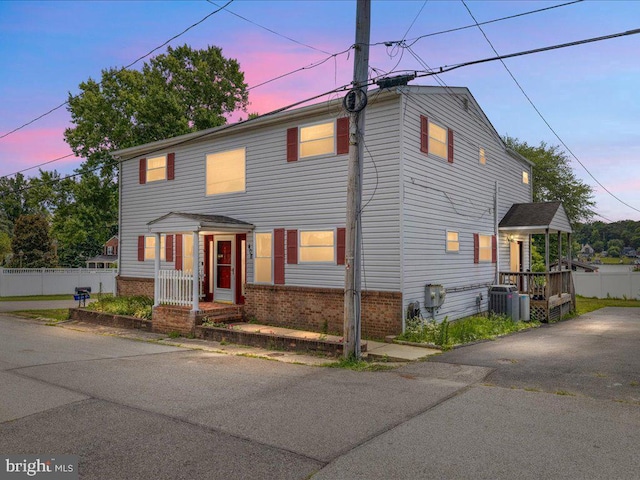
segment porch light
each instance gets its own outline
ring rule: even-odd
[[[508,242],[511,243],[515,243],[515,238],[513,234],[508,234],[507,237]]]

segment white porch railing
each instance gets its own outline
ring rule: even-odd
[[[159,298],[155,300],[159,304],[163,304],[187,306],[191,306],[193,302],[193,273],[180,270],[158,270],[159,294]]]

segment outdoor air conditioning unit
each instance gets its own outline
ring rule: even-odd
[[[509,317],[515,322],[520,320],[520,300],[518,290],[515,285],[492,285],[489,289],[489,311],[492,313],[505,315]]]

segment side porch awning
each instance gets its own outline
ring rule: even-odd
[[[191,213],[171,212],[147,223],[148,229],[150,233],[155,233],[178,232],[182,231],[189,232],[212,231],[228,233],[244,233],[252,230],[256,227],[252,224],[229,217],[220,215],[199,214]]]
[[[561,202],[542,202],[538,203],[530,203],[516,204],[512,205],[499,224],[499,231],[510,232],[517,232],[527,234],[566,233],[572,233],[571,225],[568,217]]]

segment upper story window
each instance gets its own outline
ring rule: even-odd
[[[333,154],[335,150],[335,121],[325,123],[300,127],[300,158],[329,154]]]
[[[298,127],[289,128],[287,131],[287,162],[294,162],[301,158],[305,158],[326,155],[342,155],[348,153],[349,149],[349,117],[341,117],[334,121],[305,125]]]
[[[245,157],[246,155],[245,148],[233,150],[212,154],[206,155],[206,195],[212,195],[245,191],[246,166]]]
[[[147,161],[146,182],[150,182],[164,180],[167,178],[166,172],[167,168],[167,158],[163,154],[163,156],[148,158]]]
[[[529,172],[525,171],[523,171],[522,174],[522,183],[525,184],[529,184]]]
[[[420,148],[423,153],[432,154],[438,157],[445,159],[451,164],[454,160],[454,133],[452,129],[443,127],[433,122],[424,116],[420,116]]]
[[[335,235],[333,230],[325,231],[300,231],[299,250],[299,259],[300,263],[334,263],[336,259],[335,254]]]
[[[459,233],[454,231],[446,231],[446,252],[459,252]]]
[[[483,165],[487,164],[486,163],[486,158],[485,149],[481,147],[479,149],[479,163]]]
[[[139,161],[139,183],[144,184],[148,182],[167,180],[174,180],[175,176],[175,153],[170,153],[165,155],[147,158],[141,158]]]

